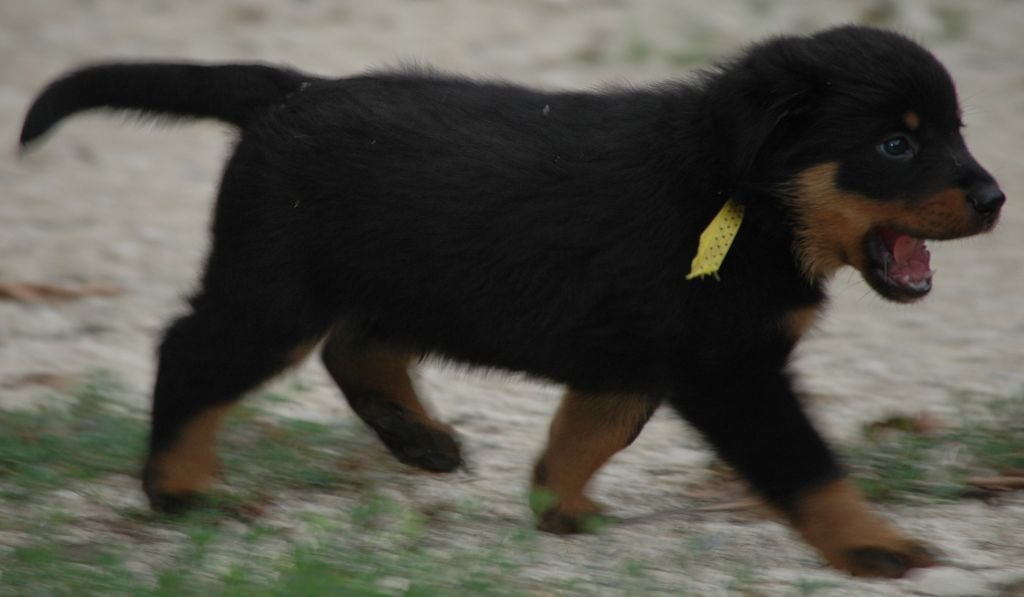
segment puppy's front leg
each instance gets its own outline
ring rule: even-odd
[[[862,496],[843,475],[833,455],[805,415],[785,373],[781,371],[748,371],[689,374],[686,383],[673,399],[674,405],[755,488],[781,510],[801,535],[833,566],[857,576],[898,578],[912,568],[932,565],[934,561],[927,548],[904,535],[872,511]]]

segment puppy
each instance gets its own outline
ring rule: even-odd
[[[400,461],[432,471],[452,471],[462,462],[453,429],[434,419],[419,402],[406,370],[412,360],[429,353],[473,365],[524,372],[568,386],[533,476],[539,528],[558,533],[578,532],[599,509],[583,492],[588,480],[612,455],[629,445],[661,402],[667,401],[835,567],[856,575],[894,577],[934,562],[929,550],[872,513],[801,409],[787,365],[790,353],[825,305],[827,281],[843,266],[854,266],[880,296],[902,303],[926,296],[933,279],[926,241],[979,234],[994,227],[1005,196],[964,145],[960,108],[950,75],[930,53],[904,36],[876,29],[846,25],[807,37],[775,37],[687,81],[597,92],[548,92],[409,69],[330,80],[266,65],[105,64],[83,68],[53,82],[31,105],[20,140],[26,147],[70,114],[98,107],[155,116],[218,119],[237,126],[241,133],[220,185],[207,264],[189,313],[170,324],[160,345],[144,489],[154,508],[177,510],[207,486],[216,471],[214,442],[221,417],[243,394],[295,364],[320,344],[323,362],[352,407]]]

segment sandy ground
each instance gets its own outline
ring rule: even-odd
[[[139,404],[144,404],[154,365],[152,354],[161,325],[181,308],[205,250],[209,206],[231,135],[212,123],[156,130],[89,115],[67,123],[45,148],[20,161],[12,150],[24,110],[36,89],[62,70],[85,61],[110,58],[176,57],[203,60],[261,60],[287,63],[322,74],[344,74],[412,59],[463,73],[494,75],[546,87],[589,87],[608,82],[642,82],[676,76],[767,34],[808,31],[833,23],[869,19],[887,22],[929,44],[958,80],[973,152],[998,178],[1011,200],[999,230],[982,238],[932,245],[937,287],[926,301],[910,308],[883,303],[851,272],[833,282],[833,309],[800,351],[797,363],[818,419],[831,438],[851,438],[861,423],[892,412],[932,412],[955,418],[959,391],[1006,396],[1024,388],[1024,270],[1024,212],[1014,205],[1024,190],[1024,173],[1018,166],[1024,141],[1024,3],[1008,0],[960,2],[816,2],[635,0],[543,0],[499,1],[417,0],[334,2],[326,0],[193,2],[93,0],[13,0],[0,3],[0,135],[12,148],[0,156],[0,282],[101,283],[123,288],[123,294],[55,304],[0,303],[0,382],[34,372],[74,373],[105,367],[126,381]],[[972,502],[888,510],[903,526],[947,551],[957,568],[897,582],[856,582],[821,568],[813,555],[778,524],[736,521],[728,515],[688,511],[680,492],[703,471],[709,457],[696,436],[662,411],[635,444],[605,469],[593,490],[617,515],[641,517],[595,538],[545,540],[560,555],[532,572],[538,579],[586,569],[594,582],[581,590],[603,594],[601,558],[622,553],[644,558],[658,575],[660,587],[704,587],[710,595],[740,563],[758,570],[764,594],[787,594],[796,578],[823,579],[834,584],[822,595],[995,594],[1012,582],[1024,581],[1024,497],[1010,498],[995,506]],[[521,490],[558,396],[558,389],[504,376],[482,376],[427,367],[419,375],[425,391],[445,418],[457,422],[476,470],[456,484],[426,479],[421,494],[473,496],[494,506],[497,515],[526,519]],[[319,368],[311,363],[296,373],[309,388],[303,401],[277,407],[293,416],[337,421],[351,416]],[[721,553],[703,571],[682,570],[668,554],[693,533],[716,537]],[[39,392],[0,387],[0,408],[37,406]]]

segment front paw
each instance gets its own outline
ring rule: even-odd
[[[871,511],[864,499],[849,481],[837,480],[806,493],[797,500],[794,515],[794,525],[809,544],[816,548],[830,565],[858,577],[900,578],[913,568],[933,566],[936,562],[936,553],[921,543],[906,536],[882,518]]]
[[[937,563],[937,554],[932,548],[912,540],[905,540],[896,545],[884,546],[869,546],[848,548],[840,554],[837,562],[831,562],[835,567],[847,571],[852,575],[862,577],[901,578],[914,568],[930,567]]]

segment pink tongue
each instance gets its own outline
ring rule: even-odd
[[[888,271],[890,277],[897,279],[903,276],[907,276],[911,282],[919,282],[927,280],[932,274],[930,267],[930,254],[924,241],[900,234],[896,237],[891,246],[893,261],[890,265]]]

